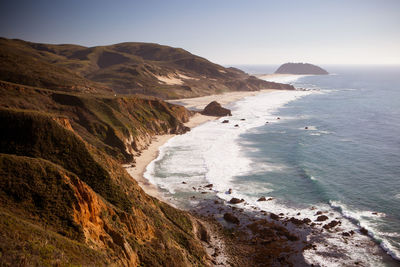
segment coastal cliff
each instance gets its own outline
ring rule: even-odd
[[[282,65],[274,72],[277,74],[288,74],[307,75],[325,75],[329,74],[327,71],[322,68],[318,66],[307,63],[286,63]]]
[[[175,266],[208,265],[208,257],[197,235],[197,229],[201,229],[200,223],[187,213],[176,209],[147,195],[143,191],[122,167],[119,161],[124,160],[129,153],[123,154],[123,143],[114,150],[107,149],[108,132],[113,131],[115,140],[122,140],[122,136],[130,136],[133,141],[136,137],[117,120],[112,124],[109,116],[103,120],[95,119],[88,121],[67,118],[69,101],[63,102],[67,107],[61,106],[52,98],[53,94],[42,89],[28,88],[2,83],[3,93],[8,93],[9,103],[1,103],[0,117],[2,137],[0,143],[0,170],[1,174],[0,191],[1,232],[0,237],[1,260],[5,265],[21,262],[26,265],[89,265],[103,266],[113,264],[128,266],[164,266],[168,264]],[[182,124],[187,115],[172,111],[179,108],[171,105],[169,109],[158,101],[154,102],[147,99],[125,99],[125,107],[129,107],[129,103],[141,105],[142,109],[136,109],[128,122],[134,124],[142,123],[144,127],[137,135],[184,131]],[[34,111],[21,108],[40,100],[44,105],[42,110]],[[25,102],[13,103],[11,96],[17,90],[22,90]],[[138,116],[147,108],[154,112],[152,119]],[[121,99],[108,103],[116,108]],[[108,129],[104,130],[101,125],[108,120]],[[78,100],[74,98],[76,114],[80,112],[76,104]],[[90,127],[97,130],[96,134],[89,132]],[[95,117],[95,112],[91,111],[91,116]],[[121,139],[116,138],[121,133]]]
[[[127,173],[122,164],[135,165],[135,160],[148,146],[156,135],[169,134],[182,134],[190,130],[184,125],[195,113],[181,106],[168,103],[156,97],[171,98],[205,95],[227,91],[255,91],[266,88],[293,89],[290,85],[262,81],[235,68],[224,68],[183,50],[153,44],[127,43],[112,46],[88,48],[74,45],[47,45],[0,38],[0,133],[0,261],[6,266],[22,265],[35,266],[55,265],[110,266],[212,266],[212,256],[205,250],[210,248],[210,234],[202,221],[190,213],[177,209],[146,194],[134,178]]]

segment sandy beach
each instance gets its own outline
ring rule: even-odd
[[[222,94],[205,96],[201,97],[181,99],[175,100],[168,100],[169,103],[182,105],[191,110],[202,110],[208,104],[213,101],[217,101],[219,103],[223,106],[232,102],[237,101],[245,97],[252,96],[263,93],[274,91],[274,89],[264,89],[266,90],[254,91],[247,91],[231,92],[227,92]]]
[[[136,164],[133,168],[130,164],[124,166],[128,172],[139,184],[146,193],[152,196],[165,201],[160,193],[159,188],[155,185],[149,182],[144,176],[148,164],[158,157],[160,147],[166,143],[171,138],[175,135],[159,135],[154,137],[152,141],[147,148],[141,152],[141,156],[135,157]],[[252,96],[262,93],[275,91],[272,89],[266,89],[268,90],[237,92],[229,92],[218,95],[213,95],[201,97],[176,100],[169,100],[170,103],[182,105],[191,110],[201,110],[208,104],[213,101],[218,101],[222,106],[237,101],[245,97]],[[219,117],[201,115],[203,114],[196,113],[195,115],[191,117],[189,121],[184,124],[186,127],[193,128],[206,122],[217,119]]]

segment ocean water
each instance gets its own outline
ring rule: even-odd
[[[284,210],[287,215],[296,215],[300,210],[303,217],[313,217],[314,209],[327,210],[344,221],[343,226],[349,229],[364,227],[369,231],[370,238],[393,258],[400,260],[400,67],[353,67],[327,66],[332,75],[316,76],[299,76],[286,81],[298,88],[307,88],[307,91],[278,91],[246,98],[230,105],[234,116],[206,123],[186,134],[172,138],[160,150],[159,157],[148,166],[145,177],[162,188],[166,196],[183,208],[195,207],[199,200],[190,198],[194,193],[192,188],[211,182],[218,197],[228,200],[233,196],[243,198],[252,205],[261,209],[278,213]],[[332,244],[354,254],[363,254],[354,246],[346,246],[341,239],[331,237]],[[271,66],[241,66],[245,71],[257,73],[271,72]],[[372,266],[390,264],[372,256],[369,260]],[[274,201],[260,202],[256,201],[260,196],[273,197]],[[305,255],[311,261],[324,262],[315,255]],[[225,194],[229,188],[233,189],[233,195]],[[220,122],[225,119],[231,120],[227,125]],[[357,255],[360,259],[369,255]]]

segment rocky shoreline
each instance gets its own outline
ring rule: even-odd
[[[309,207],[305,209],[283,209],[262,208],[243,199],[235,197],[235,192],[228,188],[225,193],[226,198],[222,199],[216,194],[220,193],[214,189],[212,184],[200,184],[192,187],[193,193],[182,201],[176,202],[171,198],[164,198],[169,204],[188,211],[204,225],[206,233],[201,239],[214,266],[305,266],[309,265],[322,266],[371,266],[367,258],[362,256],[366,254],[381,258],[385,262],[392,262],[391,258],[368,236],[368,231],[358,227],[340,214],[340,212],[329,207]],[[267,196],[259,196],[258,203],[274,206],[277,200]],[[189,184],[189,181],[182,180],[182,184]],[[183,207],[182,202],[186,203]]]

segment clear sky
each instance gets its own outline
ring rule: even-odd
[[[47,43],[71,43],[89,46],[103,45],[129,41],[153,42],[182,48],[220,64],[280,64],[286,62],[308,62],[318,64],[400,64],[400,0],[231,0],[158,0],[127,1],[117,0],[52,0],[48,1],[38,0],[0,0],[0,36]]]

